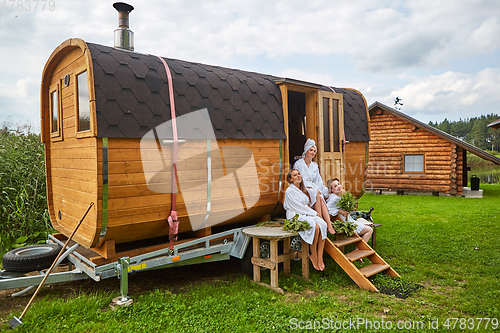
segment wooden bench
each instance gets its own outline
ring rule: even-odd
[[[305,280],[309,278],[309,245],[302,240],[301,247],[301,251],[294,251],[290,249],[290,238],[298,234],[283,230],[282,227],[254,227],[247,228],[242,231],[247,236],[252,237],[253,243],[253,256],[251,260],[253,267],[253,280],[254,282],[269,288],[283,295],[284,291],[278,286],[278,264],[283,262],[283,272],[290,275],[290,260],[300,258],[302,262],[302,276]],[[260,258],[260,243],[261,239],[270,240],[270,255],[269,259],[264,259]],[[266,268],[270,270],[270,285],[265,283],[261,282],[261,267]],[[283,240],[283,254],[278,255],[278,242]]]

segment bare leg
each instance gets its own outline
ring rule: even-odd
[[[326,204],[319,191],[317,191],[316,196],[316,202],[314,206],[315,209],[318,214],[318,216],[322,218],[327,224],[327,229],[330,234],[335,234],[335,231],[330,220],[330,216]]]
[[[310,245],[311,253],[310,259],[314,268],[314,269],[319,270],[319,268],[317,264],[318,260],[317,246],[318,244],[318,235],[319,231],[318,226],[316,226],[315,233],[313,241],[314,242]]]
[[[373,229],[372,228],[368,226],[364,226],[363,230],[359,233],[359,234],[366,243],[368,243],[368,242],[371,237],[373,233]]]
[[[318,239],[318,251],[317,249],[318,255],[318,265],[321,271],[322,271],[325,269],[325,265],[323,260],[323,256],[325,240],[323,239],[321,239],[321,235],[319,232]],[[319,231],[319,226],[318,229]]]

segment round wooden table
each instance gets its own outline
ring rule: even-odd
[[[278,287],[278,263],[283,262],[284,267],[283,272],[289,274],[290,272],[290,260],[298,258],[302,259],[302,278],[309,279],[309,245],[302,240],[301,247],[301,251],[292,251],[290,248],[290,238],[299,234],[283,230],[282,227],[263,227],[254,227],[243,229],[243,233],[253,239],[253,255],[252,259],[253,269],[253,281],[267,287],[280,293],[285,293],[282,289]],[[260,258],[260,239],[270,240],[270,255],[269,259],[264,259]],[[271,270],[270,285],[261,282],[260,270],[261,266]],[[283,254],[278,255],[278,241],[284,241]]]

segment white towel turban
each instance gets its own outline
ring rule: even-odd
[[[309,138],[306,142],[304,146],[304,151],[302,155],[302,158],[305,158],[305,155],[308,150],[312,147],[315,147],[317,149],[315,142],[315,141]]]

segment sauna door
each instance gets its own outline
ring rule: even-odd
[[[323,91],[319,91],[318,96],[318,110],[319,108],[318,121],[318,159],[321,175],[325,184],[330,178],[338,178],[344,185],[344,158],[343,154],[344,146],[343,100],[342,94]]]

